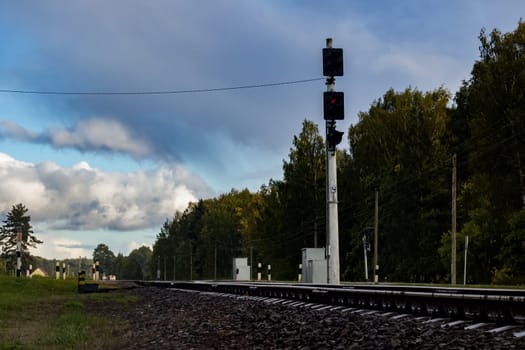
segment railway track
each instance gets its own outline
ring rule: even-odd
[[[249,299],[261,302],[300,308],[311,308],[317,310],[329,310],[367,315],[373,315],[395,319],[413,317],[423,322],[439,324],[443,327],[461,327],[467,330],[476,330],[496,333],[511,332],[516,337],[525,338],[525,290],[435,287],[388,285],[322,285],[275,283],[197,281],[192,282],[142,281],[138,284],[163,288],[175,288],[179,290],[190,290]]]

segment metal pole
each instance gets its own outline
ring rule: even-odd
[[[326,192],[327,210],[327,247],[326,251],[327,259],[327,284],[340,284],[339,245],[338,218],[337,174],[336,151],[329,151],[328,141],[326,142],[327,186]],[[332,77],[327,79],[327,91],[334,91],[335,85],[335,79]],[[326,136],[328,136],[328,129],[335,126],[335,121],[326,120]],[[326,41],[326,48],[332,48],[332,39],[329,38]]]
[[[451,248],[451,284],[454,285],[456,284],[456,164],[457,159],[455,153],[452,160],[453,165],[452,174],[452,217]]]
[[[374,218],[375,216],[374,225],[374,283],[378,283],[379,279],[378,270],[379,270],[378,259],[378,206],[379,208],[378,201],[379,203],[378,191],[376,191],[375,194],[375,213]]]
[[[466,285],[467,266],[467,256],[468,252],[469,236],[466,236],[465,239],[464,260],[464,273],[463,284]]]
[[[253,259],[253,247],[250,247],[250,280],[252,280],[252,275]]]
[[[367,242],[366,235],[363,235],[363,239],[362,237],[363,242],[364,258],[364,264],[365,280],[368,281],[368,273],[367,256]]]
[[[160,280],[160,256],[159,254],[157,264],[157,268],[156,279],[159,280]]]

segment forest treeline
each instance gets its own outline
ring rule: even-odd
[[[450,282],[452,162],[453,156],[457,156],[457,260],[458,282],[463,280],[463,253],[465,236],[469,237],[466,280],[470,283],[524,283],[525,277],[525,24],[520,21],[516,30],[509,33],[480,31],[480,57],[473,65],[471,76],[453,97],[444,87],[426,92],[411,88],[401,91],[390,90],[371,104],[370,109],[359,114],[359,121],[347,130],[348,150],[337,153],[340,250],[342,281],[364,280],[363,236],[374,223],[375,191],[379,192],[379,280],[415,282]],[[283,160],[283,180],[271,180],[254,193],[247,190],[233,190],[216,198],[200,200],[164,223],[154,245],[152,271],[160,267],[168,277],[201,279],[212,278],[232,278],[232,257],[248,257],[255,263],[272,264],[272,277],[283,280],[294,280],[301,257],[301,247],[325,247],[326,238],[325,215],[325,145],[317,124],[305,119],[300,135],[294,136],[288,159]]]
[[[359,121],[347,130],[348,151],[338,151],[339,223],[342,280],[360,280],[364,278],[363,237],[374,223],[374,193],[379,192],[379,260],[381,280],[420,282],[450,282],[452,161],[455,154],[457,159],[457,246],[458,280],[462,280],[465,235],[469,237],[467,279],[471,283],[521,283],[525,282],[525,34],[525,24],[520,21],[515,32],[503,34],[496,30],[480,34],[480,58],[474,63],[471,74],[453,98],[447,90],[440,88],[426,92],[411,88],[401,91],[390,90],[371,104],[370,109],[359,114]],[[283,161],[283,180],[271,180],[254,193],[247,190],[233,190],[216,198],[200,200],[164,223],[154,245],[153,256],[168,260],[164,265],[168,276],[203,278],[231,278],[232,257],[248,257],[255,262],[272,265],[272,275],[279,279],[294,279],[301,259],[301,247],[325,247],[325,145],[317,124],[305,119],[300,135],[294,136],[288,159]]]

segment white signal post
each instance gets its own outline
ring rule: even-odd
[[[328,284],[339,284],[340,282],[339,242],[338,221],[338,207],[337,184],[336,151],[331,152],[327,152],[327,165],[328,177],[327,200],[328,224],[328,247],[327,251],[328,259]]]
[[[327,246],[326,250],[327,260],[327,284],[340,284],[339,242],[338,221],[337,171],[336,162],[336,150],[329,150],[328,142],[327,140],[326,144],[327,186],[326,190],[327,210]],[[327,79],[327,91],[334,91],[335,85],[335,79],[332,77]],[[330,120],[326,120],[326,135],[328,140],[328,134],[329,129],[334,127],[336,121]],[[332,38],[326,39],[326,48],[332,48]]]

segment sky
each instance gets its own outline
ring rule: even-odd
[[[467,79],[478,55],[480,29],[512,32],[525,12],[524,0],[401,0],[397,1],[307,0],[172,0],[102,0],[82,1],[52,0],[48,1],[0,1],[0,159],[0,220],[18,203],[26,205],[36,237],[45,242],[31,253],[51,259],[90,257],[98,243],[106,243],[113,252],[126,255],[135,248],[153,244],[162,224],[189,203],[245,187],[254,192],[271,179],[282,179],[282,161],[288,158],[294,135],[298,135],[305,118],[322,126],[322,93],[326,88],[322,75],[322,49],[330,36],[334,46],[344,48],[344,76],[336,79],[336,90],[345,92],[345,119],[338,122],[338,130],[345,131],[358,121],[358,112],[365,111],[390,88],[400,91],[410,87],[425,91],[444,87],[453,95]],[[115,95],[69,94],[73,92],[136,92],[201,90],[311,80],[307,82],[246,89],[165,94]],[[62,92],[67,94],[18,93],[5,91]]]

